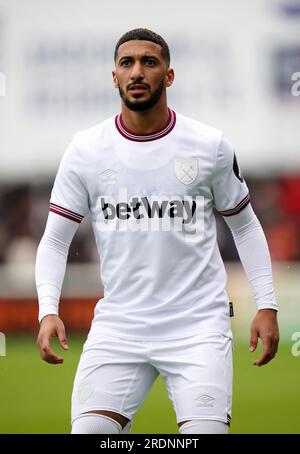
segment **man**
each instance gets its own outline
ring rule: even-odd
[[[232,366],[232,339],[228,298],[225,290],[226,274],[217,245],[213,207],[224,217],[232,232],[242,262],[254,292],[258,310],[251,326],[250,350],[255,351],[259,336],[263,343],[263,355],[253,363],[259,367],[275,357],[278,342],[277,309],[273,288],[270,256],[262,229],[251,207],[247,186],[240,172],[232,146],[220,131],[174,112],[167,105],[167,89],[174,81],[174,70],[170,68],[169,48],[163,38],[147,29],[135,29],[122,36],[115,48],[115,69],[112,73],[114,85],[119,91],[122,105],[121,113],[88,130],[77,133],[66,151],[59,168],[51,195],[50,211],[45,232],[38,249],[36,265],[36,280],[40,307],[39,318],[41,322],[38,343],[42,359],[53,364],[60,364],[64,361],[51,350],[50,339],[56,335],[62,347],[68,349],[63,321],[58,316],[58,306],[69,246],[79,224],[85,215],[90,214],[101,263],[101,275],[105,297],[98,302],[91,328],[83,349],[74,383],[72,399],[72,433],[128,433],[132,419],[151,388],[158,374],[162,375],[175,410],[180,433],[227,433],[231,415]]]

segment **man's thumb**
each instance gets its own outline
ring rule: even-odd
[[[67,350],[69,348],[66,336],[65,331],[64,329],[60,329],[59,331],[58,329],[58,336],[59,342],[63,349]]]
[[[250,352],[254,352],[256,349],[258,341],[258,336],[256,332],[252,331],[251,333],[250,344]]]

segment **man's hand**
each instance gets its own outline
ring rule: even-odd
[[[47,362],[51,364],[61,364],[65,361],[63,358],[56,355],[51,348],[50,342],[52,337],[57,337],[61,346],[64,350],[68,350],[68,347],[64,325],[61,319],[56,315],[46,315],[41,321],[39,334],[37,340],[38,347],[39,349],[41,358]]]
[[[262,338],[263,348],[261,357],[253,362],[253,365],[261,366],[268,363],[269,361],[273,359],[277,351],[279,339],[279,332],[277,320],[277,311],[270,309],[260,309],[257,313],[252,322],[251,327],[250,349],[251,353],[255,351],[258,343],[258,338]]]

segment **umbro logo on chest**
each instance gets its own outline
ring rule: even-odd
[[[108,184],[112,184],[116,182],[117,174],[119,173],[115,170],[111,169],[106,169],[105,171],[101,172],[100,177],[101,181]]]

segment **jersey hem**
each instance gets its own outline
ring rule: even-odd
[[[203,335],[211,333],[219,334],[229,338],[233,340],[233,335],[231,330],[228,332],[220,330],[209,330],[190,332],[181,336],[163,337],[156,337],[154,338],[149,336],[147,337],[140,337],[120,334],[120,332],[115,332],[111,330],[109,331],[102,330],[98,330],[94,327],[95,331],[91,334],[94,334],[104,335],[108,337],[116,339],[116,338],[121,339],[127,339],[139,341],[147,341],[151,342],[155,341],[167,341],[178,340],[192,337],[197,336],[203,334]],[[91,329],[90,331],[89,335],[91,333]]]

